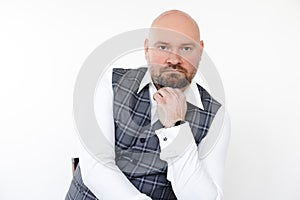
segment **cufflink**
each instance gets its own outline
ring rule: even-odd
[[[180,120],[178,121],[173,125],[176,126],[180,125],[186,122],[184,121]]]

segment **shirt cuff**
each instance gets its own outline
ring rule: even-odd
[[[159,139],[161,150],[160,157],[163,161],[164,160],[180,156],[182,154],[183,154],[186,149],[191,143],[195,141],[188,122],[185,122],[185,123],[181,125],[168,128],[164,128],[156,130],[155,132]]]

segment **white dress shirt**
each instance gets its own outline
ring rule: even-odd
[[[222,188],[224,164],[230,133],[230,123],[228,114],[225,112],[224,119],[220,119],[221,115],[219,110],[206,137],[201,142],[197,147],[188,122],[181,125],[168,128],[163,128],[155,131],[159,139],[161,150],[160,158],[168,163],[167,179],[172,183],[172,187],[178,199],[183,200],[203,199],[208,200],[220,200],[223,196]],[[93,193],[98,199],[105,200],[113,200],[117,199],[132,200],[145,200],[150,198],[136,189],[116,165],[114,148],[106,156],[103,162],[99,162],[92,157],[84,148],[81,148],[80,155],[80,164],[83,182]],[[111,146],[114,147],[115,138],[114,128],[113,109],[112,70],[109,68],[101,79],[95,92],[95,115],[102,132]],[[149,84],[149,89],[151,108],[151,123],[154,123],[158,118],[156,112],[156,101],[152,98],[156,90],[151,80],[149,71],[147,71],[140,85],[139,92],[145,85]],[[203,110],[201,98],[195,82],[192,82],[185,92],[187,101]],[[212,133],[214,122],[216,120],[222,121],[221,129],[217,129],[218,133]]]

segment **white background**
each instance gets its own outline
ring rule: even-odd
[[[157,1],[84,1],[15,1],[1,0],[0,5],[0,102],[0,200],[29,199],[63,199],[71,181],[71,157],[77,155],[78,140],[73,120],[72,105],[72,95],[76,77],[84,60],[100,44],[114,35],[137,28],[147,28],[158,14],[168,9],[176,8],[187,12],[199,22],[206,51],[214,62],[222,78],[227,98],[227,105],[232,121],[232,133],[226,165],[225,194],[226,200],[300,200],[300,141],[299,130],[300,116],[299,112],[300,56],[300,3],[296,0],[279,0],[241,1],[237,0],[217,1],[183,1],[179,3],[171,0]]]

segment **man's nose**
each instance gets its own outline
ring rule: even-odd
[[[181,64],[182,60],[181,62],[181,56],[179,55],[175,52],[171,52],[168,54],[167,63],[170,64],[175,65],[177,64]]]

